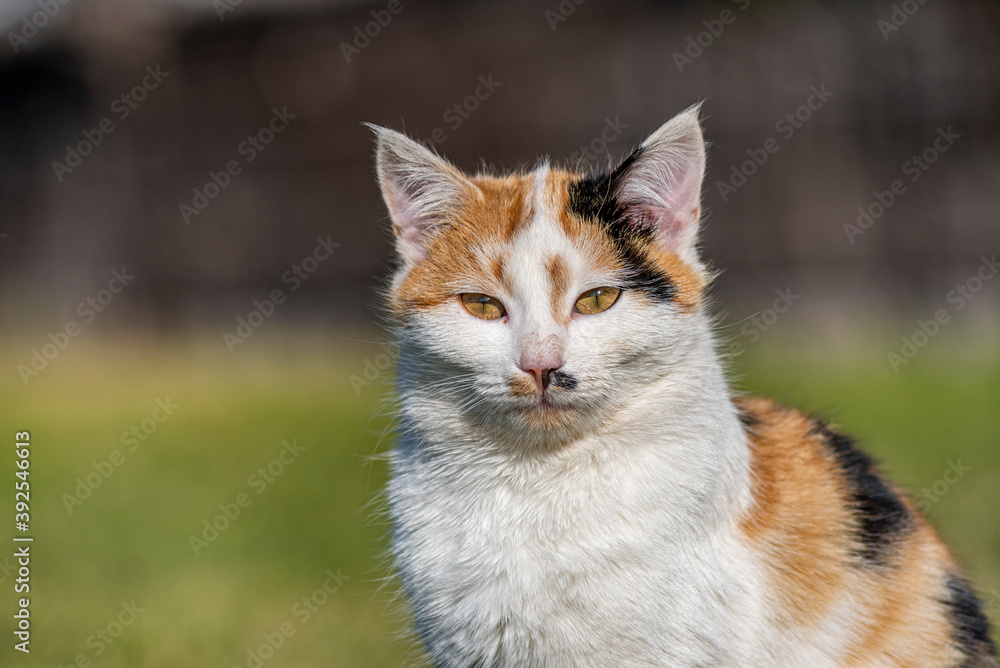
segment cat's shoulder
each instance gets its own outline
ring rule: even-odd
[[[855,443],[854,439],[822,418],[765,398],[739,397],[734,400],[749,446],[754,504],[746,524],[752,533],[774,521],[798,519],[792,525],[825,526],[845,546],[849,546],[852,558],[874,567],[887,565],[893,558],[898,544],[919,528],[921,521],[912,503],[903,491],[887,479],[874,459]]]

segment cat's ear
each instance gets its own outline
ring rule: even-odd
[[[479,191],[459,170],[424,146],[400,133],[382,127],[368,125],[377,134],[376,164],[379,184],[393,224],[397,250],[406,265],[416,265],[424,258],[426,241],[432,230],[471,197],[476,197]]]
[[[699,120],[699,104],[688,109],[663,125],[640,145],[622,164],[616,171],[615,180],[617,198],[629,216],[652,226],[663,248],[676,254],[689,263],[700,267],[696,248],[699,217],[701,212],[701,192],[706,160],[705,146]]]

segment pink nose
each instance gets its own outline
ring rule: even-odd
[[[551,374],[559,368],[558,366],[551,367],[547,366],[532,366],[526,367],[521,364],[521,369],[530,374],[531,374],[538,388],[544,392],[550,384],[551,378]]]
[[[526,335],[521,342],[521,352],[518,366],[533,377],[536,384],[540,391],[545,391],[550,383],[552,373],[563,365],[561,345],[558,336],[552,335],[542,338],[537,333],[533,332]]]
[[[550,383],[552,373],[557,370],[562,366],[563,362],[557,352],[553,350],[551,351],[530,351],[536,353],[534,355],[523,353],[519,362],[519,367],[532,376],[539,390],[545,391]]]
[[[560,367],[554,367],[545,369],[535,368],[534,367],[526,369],[522,367],[520,368],[529,373],[535,380],[535,384],[543,393],[549,386],[549,384],[552,380],[552,372]]]

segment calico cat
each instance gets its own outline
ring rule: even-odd
[[[529,173],[467,175],[419,144],[394,131],[376,127],[378,179],[392,222],[400,263],[387,294],[398,342],[399,446],[392,452],[389,491],[393,553],[419,634],[434,665],[445,667],[846,667],[996,667],[995,651],[980,603],[947,549],[907,497],[844,435],[822,420],[763,399],[734,396],[727,383],[704,304],[708,274],[696,251],[705,150],[696,107],[667,122],[609,174],[583,175],[542,164]]]

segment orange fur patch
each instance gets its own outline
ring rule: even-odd
[[[951,559],[947,549],[926,522],[918,518],[916,531],[900,548],[897,565],[892,571],[867,577],[863,586],[867,594],[865,598],[869,609],[864,630],[848,650],[844,666],[860,668],[872,664],[876,658],[901,666],[916,668],[931,665],[959,665],[962,661],[960,653],[951,646],[951,626],[945,610],[940,602],[949,595],[944,590],[942,572],[951,569]],[[916,512],[907,499],[910,509]]]
[[[492,278],[503,288],[504,292],[509,293],[512,289],[510,278],[505,269],[503,259],[500,257],[494,257],[491,262],[490,267]]]
[[[508,381],[508,386],[511,392],[515,396],[534,396],[537,392],[535,382],[530,379],[524,374],[515,374],[510,377]]]
[[[681,259],[677,254],[654,247],[650,247],[646,249],[648,256],[659,270],[670,278],[677,289],[675,301],[684,311],[694,312],[702,302],[703,295],[708,282],[706,276],[692,267]]]
[[[461,289],[462,281],[484,283],[482,290],[497,295],[506,288],[506,280],[502,270],[502,247],[508,243],[528,220],[531,214],[530,197],[534,180],[529,176],[513,175],[502,178],[481,176],[470,179],[476,186],[480,195],[468,198],[453,214],[455,221],[428,239],[423,261],[408,273],[393,300],[393,309],[399,316],[409,310],[435,307],[454,297]]]
[[[565,301],[570,285],[570,271],[564,260],[560,256],[556,255],[550,258],[546,267],[552,287],[551,298],[551,311],[554,320],[563,325],[567,325],[571,317],[571,310],[567,308]]]
[[[747,399],[737,401],[737,405],[756,420],[750,438],[753,506],[740,523],[742,531],[753,544],[768,555],[768,561],[778,581],[776,589],[783,598],[787,624],[815,621],[826,611],[839,591],[845,574],[844,567],[850,560],[850,520],[838,501],[846,493],[841,478],[831,466],[820,445],[808,437],[812,424],[805,416],[765,400]]]

